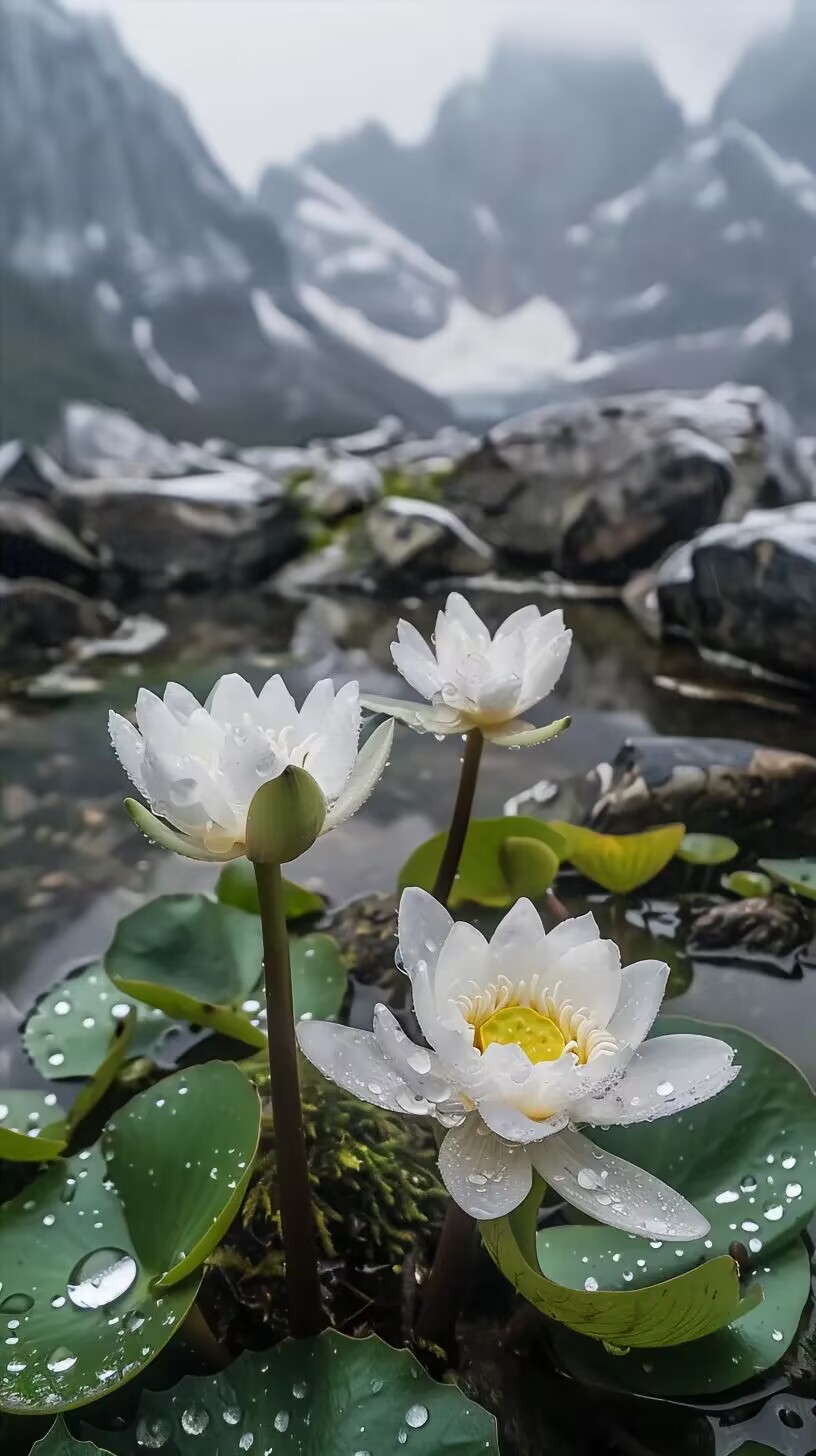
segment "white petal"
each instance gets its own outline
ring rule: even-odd
[[[550,693],[562,675],[570,650],[572,639],[572,632],[568,629],[562,635],[530,655],[525,663],[524,679],[517,706],[517,712],[523,713]]]
[[[490,939],[489,950],[494,969],[494,975],[503,974],[513,981],[525,980],[542,969],[542,952],[545,933],[539,914],[528,898],[519,899],[500,922]]]
[[[216,682],[207,700],[206,707],[213,718],[224,727],[240,725],[247,716],[253,721],[257,711],[257,701],[255,693],[249,683],[240,674],[232,673],[223,676]]]
[[[560,1131],[566,1126],[568,1119],[566,1112],[557,1113],[547,1119],[532,1119],[508,1103],[498,1099],[486,1099],[479,1102],[478,1110],[485,1123],[496,1135],[513,1143],[526,1144],[539,1141]]]
[[[143,771],[145,748],[144,740],[134,726],[120,714],[110,711],[108,723],[110,739],[115,753],[122,767],[136,788],[144,797],[148,797]]]
[[[125,799],[125,807],[135,825],[151,842],[191,859],[208,862],[223,862],[240,857],[245,853],[243,843],[229,844],[226,839],[222,849],[210,848],[178,832],[155,815],[144,805],[133,799]]]
[[[601,1126],[651,1121],[696,1105],[719,1093],[732,1081],[740,1069],[733,1066],[734,1049],[720,1040],[702,1035],[670,1035],[655,1037],[644,1043],[629,1062],[624,1075],[602,1100],[587,1099],[573,1108],[574,1119]]]
[[[485,937],[474,927],[463,921],[454,924],[441,950],[432,984],[439,1013],[445,1017],[453,998],[465,994],[473,994],[490,983],[495,973],[494,966],[489,957]]]
[[[565,1131],[534,1145],[529,1149],[533,1165],[557,1195],[598,1221],[633,1234],[664,1240],[690,1240],[704,1237],[709,1229],[708,1221],[678,1193],[649,1173],[597,1147],[576,1131]]]
[[[404,619],[399,619],[397,626],[397,637],[400,644],[410,648],[427,661],[436,662],[435,656],[431,647],[413,625]]]
[[[298,716],[298,732],[296,737],[303,738],[311,734],[323,735],[335,700],[334,688],[331,680],[327,678],[315,683],[304,700]]]
[[[534,605],[527,605],[515,611],[500,625],[495,634],[494,641],[498,641],[512,633],[529,627],[541,620],[540,610]]]
[[[371,712],[385,714],[405,724],[415,731],[422,733],[428,732],[437,735],[445,735],[465,732],[472,726],[458,709],[442,705],[432,705],[365,694],[361,698],[361,706]]]
[[[482,731],[485,737],[498,746],[515,749],[537,746],[553,739],[569,727],[572,719],[568,716],[556,720],[543,727],[538,727],[523,718],[515,717],[497,725],[483,725]]]
[[[486,646],[490,641],[490,633],[484,623],[464,596],[457,592],[448,595],[444,611],[444,616],[447,624],[457,623],[462,626],[475,645]]]
[[[303,765],[315,778],[328,802],[337,799],[349,779],[357,760],[361,716],[358,683],[351,682],[344,685],[335,697],[332,690],[329,697],[324,690],[321,696],[313,700],[311,693],[301,713],[300,731],[307,729],[309,735],[316,734],[316,740],[308,749],[303,759]]]
[[[184,729],[170,710],[153,692],[141,687],[137,695],[135,712],[138,726],[146,743],[167,754],[179,754],[185,751],[185,738]]]
[[[600,931],[593,915],[589,911],[581,916],[568,919],[556,925],[546,935],[544,950],[547,968],[551,969],[562,957],[567,952],[579,946],[586,946],[600,938]]]
[[[636,1049],[644,1039],[651,1027],[660,1008],[669,974],[669,966],[657,960],[645,960],[631,965],[622,971],[620,995],[617,1006],[608,1024],[609,1033],[618,1041]]]
[[[393,742],[394,728],[393,720],[380,725],[370,736],[358,754],[350,775],[341,793],[328,810],[321,833],[325,833],[348,820],[365,802],[373,791],[382,774],[388,760]]]
[[[403,1030],[394,1014],[381,1002],[374,1007],[374,1036],[385,1057],[404,1079],[413,1092],[435,1104],[450,1101],[452,1093],[451,1085],[444,1078],[438,1056],[433,1052],[414,1043]]]
[[[413,976],[424,966],[424,974],[434,974],[441,949],[453,926],[454,922],[447,909],[426,891],[417,887],[409,887],[404,890],[400,899],[398,917],[398,952],[401,964],[409,976]]]
[[[166,686],[163,696],[163,701],[173,715],[182,724],[186,724],[192,715],[201,712],[201,706],[193,694],[183,685],[170,681]]]
[[[416,629],[403,619],[398,624],[398,640],[391,645],[391,654],[396,667],[409,684],[423,696],[429,699],[440,689],[441,681],[437,661],[431,649]]]
[[[575,1009],[583,1009],[592,1015],[597,1025],[606,1026],[619,1000],[621,985],[620,951],[614,941],[598,939],[568,951],[554,965],[552,973],[561,982],[563,998],[571,1003]]]
[[[509,1147],[492,1134],[477,1114],[471,1114],[461,1125],[447,1133],[439,1152],[439,1171],[448,1192],[462,1209],[476,1219],[492,1219],[509,1213],[523,1201],[532,1186],[532,1172],[529,1154],[523,1146]]]
[[[294,701],[281,676],[277,674],[270,678],[261,690],[258,697],[259,709],[259,720],[263,726],[278,730],[296,725],[298,718],[298,711]]]
[[[373,1034],[346,1026],[327,1022],[300,1020],[296,1028],[297,1039],[304,1055],[326,1077],[362,1100],[391,1111],[425,1114],[431,1110],[428,1103],[416,1098],[392,1063],[385,1057]]]

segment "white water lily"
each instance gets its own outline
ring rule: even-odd
[[[592,914],[566,921],[546,934],[534,905],[522,898],[505,916],[489,942],[471,924],[456,922],[427,892],[411,888],[403,892],[399,916],[399,955],[412,984],[414,1011],[428,1046],[413,1044],[385,1005],[375,1007],[373,1034],[331,1023],[301,1022],[297,1030],[302,1051],[328,1077],[368,1102],[390,1110],[433,1116],[449,1129],[440,1147],[439,1170],[450,1195],[475,1219],[492,1219],[512,1211],[528,1194],[535,1169],[563,1199],[597,1220],[631,1233],[666,1240],[704,1237],[709,1223],[690,1203],[651,1174],[599,1148],[577,1126],[625,1125],[659,1118],[694,1105],[720,1092],[736,1074],[731,1047],[705,1035],[666,1035],[643,1041],[659,1009],[669,970],[659,961],[643,961],[622,970],[617,945],[601,938]]]
[[[572,632],[564,628],[563,612],[556,610],[542,616],[535,605],[527,605],[510,615],[493,636],[465,598],[453,592],[437,617],[433,649],[410,623],[399,620],[397,641],[391,645],[392,658],[401,675],[429,704],[365,695],[362,705],[372,711],[385,713],[415,729],[441,735],[467,732],[478,727],[485,737],[502,746],[519,747],[546,741],[569,724],[566,718],[540,729],[521,716],[550,693],[562,674],[571,644]]]
[[[168,683],[162,699],[146,689],[139,689],[136,706],[137,728],[115,711],[109,715],[110,738],[118,759],[149,808],[127,801],[132,817],[149,838],[193,859],[222,861],[245,854],[247,817],[254,795],[263,784],[279,777],[290,764],[306,770],[316,782],[327,806],[321,834],[348,820],[368,798],[385,767],[393,737],[393,723],[382,724],[358,750],[361,716],[358,683],[348,682],[336,692],[330,680],[322,680],[313,687],[299,710],[279,674],[270,678],[258,695],[239,674],[227,674],[218,680],[203,707],[183,685]]]

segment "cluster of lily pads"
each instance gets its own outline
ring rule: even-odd
[[[471,818],[483,744],[531,748],[569,727],[566,718],[539,729],[521,716],[551,691],[566,661],[570,639],[560,614],[521,608],[492,637],[468,604],[455,594],[438,620],[434,651],[404,622],[393,648],[395,664],[426,703],[360,698],[356,684],[319,683],[299,710],[279,677],[256,694],[240,677],[221,678],[205,707],[174,683],[161,700],[141,690],[135,726],[113,714],[112,742],[142,801],[127,800],[132,819],[158,845],[222,867],[215,894],[162,895],[124,917],[102,959],[76,969],[34,1005],[20,1033],[44,1089],[0,1093],[0,1159],[19,1190],[0,1207],[0,1443],[4,1418],[57,1418],[32,1449],[42,1456],[306,1452],[499,1452],[495,1421],[454,1384],[434,1382],[412,1352],[327,1329],[299,1087],[298,1050],[343,1089],[396,1116],[430,1117],[442,1126],[439,1173],[453,1200],[447,1219],[476,1218],[485,1250],[519,1295],[548,1319],[556,1360],[578,1380],[662,1398],[721,1394],[770,1370],[793,1345],[812,1288],[805,1228],[816,1207],[816,1098],[800,1071],[748,1032],[659,1016],[669,968],[653,959],[627,967],[590,915],[569,919],[570,869],[589,881],[600,909],[626,933],[626,898],[681,862],[717,874],[736,897],[788,892],[816,899],[816,864],[800,860],[743,865],[735,842],[670,824],[623,836],[537,817]],[[377,1006],[373,1032],[346,1025],[351,954],[341,952],[321,897],[283,878],[281,868],[361,807],[387,766],[396,722],[436,736],[464,734],[466,747],[450,830],[420,845],[401,868],[398,965],[411,979],[414,1021]],[[124,1415],[81,1410],[142,1375],[175,1336],[206,1353],[214,1344],[197,1301],[206,1269],[242,1207],[257,1167],[267,1091],[276,1146],[279,1213],[291,1338],[163,1390],[144,1390]],[[415,1327],[417,1354],[449,1346],[471,1245],[443,1232]],[[361,748],[362,707],[372,715]]]

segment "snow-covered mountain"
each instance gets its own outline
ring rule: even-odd
[[[131,410],[165,429],[191,437],[213,432],[250,438],[293,438],[313,430],[363,427],[391,408],[421,428],[433,428],[448,418],[446,407],[415,383],[392,375],[370,354],[361,354],[308,316],[291,285],[286,247],[268,213],[239,191],[217,166],[178,100],[138,70],[107,21],[65,13],[54,0],[0,0],[0,173],[3,177],[0,252],[4,305],[0,336],[3,430],[37,435],[45,429],[65,393],[89,395]]]

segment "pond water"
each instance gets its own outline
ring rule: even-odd
[[[161,607],[171,630],[163,646],[142,662],[116,661],[98,671],[98,692],[44,705],[15,696],[0,704],[1,814],[0,949],[4,969],[0,1005],[0,1083],[23,1086],[39,1080],[16,1045],[15,1026],[20,1014],[66,968],[105,950],[116,920],[146,897],[169,891],[210,888],[216,872],[151,848],[136,832],[120,806],[127,783],[107,743],[107,707],[129,712],[140,684],[161,691],[166,680],[177,678],[203,697],[221,672],[238,670],[256,686],[280,669],[298,699],[319,676],[357,677],[369,692],[400,694],[403,685],[391,668],[389,648],[397,615],[405,615],[429,635],[438,602],[410,600],[395,603],[343,597],[298,604],[258,596],[221,599],[184,599]],[[550,745],[529,751],[486,750],[477,801],[478,814],[499,814],[505,801],[543,777],[561,782],[614,755],[627,736],[652,733],[747,738],[764,744],[816,752],[814,718],[794,702],[727,702],[682,696],[655,684],[655,677],[699,683],[707,676],[691,649],[657,647],[615,603],[572,601],[562,604],[576,638],[564,677],[544,709],[549,718],[571,712],[574,725]],[[393,890],[398,869],[414,846],[448,821],[462,747],[457,739],[441,743],[399,728],[391,763],[373,798],[350,824],[319,843],[291,870],[292,878],[325,892],[335,904],[372,890]],[[672,1009],[753,1029],[791,1055],[813,1079],[816,1057],[811,1029],[816,1015],[816,975],[781,978],[726,962],[696,964],[691,982]],[[495,590],[470,594],[492,627],[529,595]],[[784,853],[784,826],[780,825],[779,854]]]

